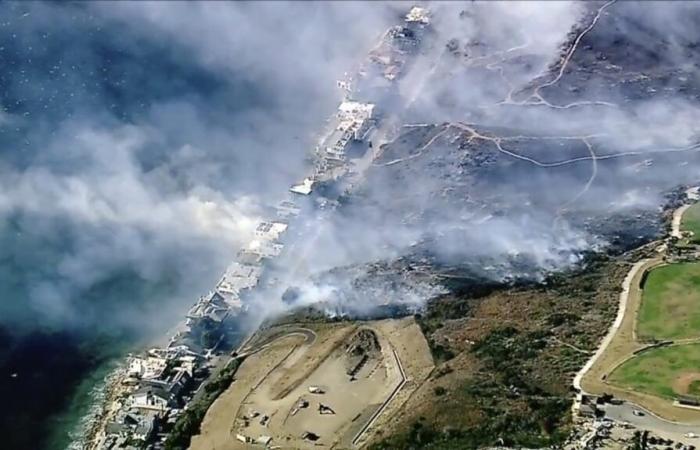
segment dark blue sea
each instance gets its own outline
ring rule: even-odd
[[[92,390],[127,352],[135,351],[171,327],[194,300],[212,286],[235,251],[237,226],[246,230],[245,214],[255,215],[257,202],[271,192],[283,190],[303,165],[303,128],[319,121],[327,106],[310,106],[290,120],[278,112],[286,109],[269,80],[260,80],[199,57],[196,47],[188,47],[144,26],[130,26],[126,20],[113,20],[105,7],[81,2],[67,3],[4,2],[0,4],[0,280],[0,447],[10,450],[66,448],[71,434],[93,401]],[[293,123],[283,128],[262,122],[271,116],[273,123]],[[274,165],[277,170],[262,170],[264,163]],[[317,92],[299,92],[309,99]],[[226,226],[210,225],[218,220]]]

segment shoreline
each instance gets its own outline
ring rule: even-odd
[[[96,450],[101,438],[100,433],[119,408],[111,408],[119,397],[128,392],[127,386],[122,383],[127,377],[126,367],[132,355],[142,353],[153,347],[166,347],[171,337],[185,325],[185,321],[179,320],[174,326],[170,327],[164,332],[156,334],[152,337],[137,344],[124,354],[107,363],[112,366],[102,378],[91,389],[92,400],[85,413],[81,415],[71,429],[67,431],[70,440],[66,450]]]
[[[123,361],[105,377],[104,385],[101,390],[104,398],[96,399],[95,411],[84,418],[87,431],[83,437],[74,442],[68,447],[70,450],[85,449],[95,449],[99,443],[100,438],[100,434],[113,414],[118,408],[111,408],[120,396],[126,392],[125,386],[122,383],[126,375],[126,371]]]

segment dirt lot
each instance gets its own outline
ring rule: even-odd
[[[413,318],[372,322],[286,326],[272,330],[251,345],[256,351],[247,358],[239,369],[234,383],[214,404],[205,417],[201,434],[193,439],[191,449],[229,449],[250,448],[251,444],[242,442],[245,438],[255,441],[271,438],[271,444],[287,448],[351,448],[354,440],[358,445],[388,416],[395,412],[420,382],[428,376],[433,366],[429,348]],[[311,392],[312,388],[318,388],[321,392]]]

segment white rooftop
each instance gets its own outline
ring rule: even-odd
[[[247,248],[248,251],[256,254],[266,258],[279,256],[283,248],[283,244],[272,242],[269,240],[259,240],[257,239],[250,242]]]
[[[415,22],[425,24],[429,24],[430,20],[430,15],[429,11],[425,8],[414,6],[405,17],[406,22]]]
[[[251,266],[238,263],[233,263],[226,271],[224,275],[218,284],[216,290],[226,296],[239,294],[239,291],[255,287],[258,283],[262,272],[262,268],[258,266]]]
[[[255,231],[255,235],[260,238],[268,240],[277,240],[281,234],[285,232],[288,227],[287,223],[279,222],[261,222],[258,226]]]
[[[133,357],[129,362],[128,374],[142,379],[155,379],[161,376],[167,366],[167,361],[165,358],[152,356],[145,357],[147,358]]]
[[[343,120],[364,120],[372,117],[375,105],[371,103],[363,103],[355,101],[343,101],[338,108],[338,116]]]
[[[312,192],[312,188],[314,184],[313,180],[309,178],[305,178],[301,184],[295,185],[290,188],[291,192],[300,194],[304,195],[308,195]]]

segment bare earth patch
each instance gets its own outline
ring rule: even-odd
[[[691,389],[694,382],[700,381],[700,372],[690,372],[688,373],[684,373],[675,379],[672,386],[674,391],[675,392],[681,395],[694,395],[693,389]]]
[[[260,339],[257,347],[253,344],[253,352],[242,364],[232,385],[211,407],[203,422],[200,435],[193,437],[191,449],[244,449],[256,442],[287,448],[348,448],[362,443],[386,422],[431,372],[433,364],[428,345],[413,317],[399,320],[327,324],[294,325],[286,330],[282,328],[273,329],[269,337]]]

